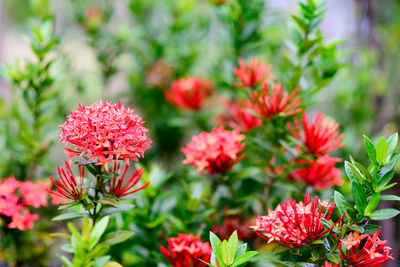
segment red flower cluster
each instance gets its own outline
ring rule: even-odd
[[[120,165],[114,162],[114,167],[112,171],[116,174],[114,178],[106,182],[107,187],[103,187],[99,181],[98,182],[99,186],[108,194],[113,195],[120,198],[127,195],[132,194],[145,188],[151,183],[148,182],[142,186],[136,189],[132,190],[131,191],[132,187],[136,185],[139,181],[143,173],[143,169],[141,168],[135,171],[131,178],[126,182],[125,176],[129,166],[125,165],[122,176],[117,175],[119,173]],[[123,185],[124,181],[126,183]]]
[[[252,58],[248,64],[243,60],[239,58],[239,68],[234,68],[234,73],[240,81],[234,85],[244,88],[247,87],[251,87],[267,80],[267,79],[274,80],[270,73],[272,68],[271,66],[267,67],[260,59]]]
[[[321,189],[331,187],[336,185],[339,186],[343,184],[341,177],[340,169],[336,168],[335,165],[337,162],[341,162],[341,159],[328,156],[322,156],[313,161],[301,160],[297,161],[298,164],[305,164],[309,165],[308,167],[301,169],[296,170],[289,174],[289,178],[295,180],[300,180],[311,186],[316,189]]]
[[[353,234],[351,233],[344,239],[340,239],[339,248],[340,248],[341,256],[342,261],[347,265],[352,266],[370,266],[388,261],[389,259],[394,260],[394,258],[390,254],[391,248],[386,246],[387,241],[383,241],[378,238],[382,230],[379,230],[371,236],[365,235],[360,235],[357,231]],[[361,241],[366,238],[367,239],[364,245],[360,248]],[[346,247],[346,252],[342,252],[342,242]]]
[[[208,242],[202,243],[199,236],[196,237],[191,234],[188,235],[184,234],[179,234],[178,237],[173,237],[168,239],[168,250],[160,245],[160,250],[168,261],[170,263],[175,267],[205,267],[208,265],[202,261],[209,262],[211,257],[212,249]]]
[[[205,98],[210,94],[212,86],[210,82],[202,80],[198,78],[190,77],[192,78],[184,78],[177,80],[171,84],[171,89],[165,93],[166,99],[172,104],[177,107],[185,109],[195,110],[197,111],[201,109]]]
[[[222,127],[218,128],[214,128],[210,133],[203,132],[199,135],[193,136],[191,142],[184,148],[182,148],[182,152],[185,154],[186,158],[183,162],[185,164],[190,164],[196,167],[199,172],[205,169],[210,173],[223,173],[232,169],[239,159],[238,155],[244,148],[246,145],[240,142],[246,137],[237,130],[230,131],[226,130]]]
[[[226,215],[228,216],[224,216],[224,219],[222,224],[217,224],[213,227],[211,231],[221,238],[221,240],[228,240],[231,235],[234,231],[237,231],[238,237],[238,239],[243,240],[248,240],[251,238],[252,234],[251,230],[249,228],[249,224],[245,221],[238,215],[230,215],[232,216]]]
[[[278,205],[275,210],[269,210],[267,216],[258,216],[257,218],[256,225],[251,227],[257,235],[265,239],[270,243],[273,242],[291,248],[297,248],[305,246],[320,238],[327,233],[333,230],[333,228],[325,230],[319,219],[323,218],[329,220],[335,207],[335,204],[331,205],[328,201],[320,202],[318,197],[313,201],[310,200],[310,195],[306,193],[304,203],[301,202],[297,203],[292,199]],[[337,223],[344,217],[342,217]]]
[[[57,188],[56,191],[50,191],[50,193],[55,199],[63,201],[68,200],[72,200],[72,202],[66,203],[58,203],[64,205],[68,205],[74,203],[79,200],[82,196],[84,191],[83,187],[84,181],[84,167],[79,165],[79,180],[76,178],[71,170],[70,165],[66,160],[65,162],[65,171],[58,165],[58,173],[61,180],[56,180],[49,176],[54,186]]]
[[[321,189],[342,184],[340,169],[336,168],[334,165],[342,159],[330,157],[328,153],[344,146],[341,142],[343,135],[338,133],[339,124],[329,120],[325,120],[325,115],[318,112],[313,121],[310,123],[307,118],[306,114],[303,115],[301,127],[297,120],[294,120],[294,123],[288,125],[294,136],[301,140],[306,153],[312,154],[313,160],[301,160],[296,163],[302,164],[306,164],[309,166],[295,171],[289,175],[289,178],[294,179],[301,180],[317,189]],[[301,147],[298,148],[300,151]]]
[[[248,111],[251,107],[250,101],[243,102],[237,101],[236,102],[232,101],[226,101],[224,104],[228,114],[225,114],[220,117],[221,122],[225,125],[227,125],[242,132],[246,132],[250,130],[255,127],[259,127],[261,124],[261,119],[255,116]]]
[[[309,122],[306,114],[303,115],[302,122],[304,132],[304,136],[303,143],[307,147],[309,151],[315,155],[320,155],[325,154],[338,149],[344,146],[344,144],[340,142],[344,135],[338,133],[339,124],[334,122],[330,120],[325,120],[325,115],[318,112],[314,119],[311,123]]]
[[[115,104],[101,101],[89,106],[83,106],[79,104],[78,108],[68,116],[67,120],[61,127],[62,133],[59,134],[61,142],[66,144],[65,151],[68,157],[81,156],[88,155],[90,160],[98,159],[97,165],[104,165],[107,169],[107,163],[114,160],[123,159],[128,165],[130,159],[137,161],[137,157],[143,156],[144,152],[152,146],[148,145],[152,142],[146,135],[148,130],[143,126],[144,123],[140,117],[134,114],[132,109],[126,108],[119,103]],[[72,148],[67,147],[72,144]]]
[[[280,84],[272,84],[270,89],[269,83],[264,83],[261,92],[259,93],[255,90],[250,93],[250,97],[252,102],[252,106],[253,110],[263,118],[269,121],[272,117],[279,116],[290,116],[299,113],[303,109],[299,108],[300,102],[300,98],[297,94],[296,88],[289,96],[288,92],[283,93],[284,87]]]
[[[327,261],[325,261],[325,265],[323,266],[328,267],[339,267],[339,264],[337,263],[333,263],[333,264]]]
[[[40,181],[35,184],[31,182],[23,182],[17,181],[13,176],[0,181],[0,219],[2,218],[9,222],[8,227],[11,228],[16,228],[20,230],[24,230],[31,229],[33,226],[35,221],[39,219],[38,214],[31,214],[27,207],[32,206],[36,208],[47,205],[47,198],[48,194],[47,191],[50,187],[50,185]]]

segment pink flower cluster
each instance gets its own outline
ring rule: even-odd
[[[65,151],[67,156],[71,158],[77,156],[81,157],[87,155],[89,160],[98,159],[97,165],[104,165],[107,169],[107,163],[111,162],[114,160],[123,159],[128,165],[130,159],[137,161],[137,157],[143,157],[145,151],[150,148],[151,139],[146,136],[148,130],[143,126],[144,122],[140,116],[134,114],[132,109],[123,107],[121,103],[115,104],[99,101],[92,105],[86,106],[79,105],[76,111],[71,111],[71,114],[67,117],[67,121],[61,126],[62,133],[59,134],[61,142],[66,144]]]
[[[209,262],[211,257],[212,249],[208,242],[202,243],[199,236],[195,236],[192,234],[187,235],[185,234],[179,234],[178,237],[173,237],[168,239],[168,250],[160,245],[160,250],[168,261],[175,267],[205,267],[208,265],[201,261]]]
[[[193,136],[191,142],[184,148],[182,148],[182,152],[185,154],[186,158],[183,162],[185,164],[190,164],[196,167],[199,172],[205,169],[210,173],[223,173],[232,169],[233,165],[241,158],[237,155],[244,149],[245,144],[241,143],[245,137],[244,135],[240,134],[238,130],[229,131],[222,127],[218,128],[214,128],[210,133],[204,132],[196,136]]]
[[[37,208],[47,205],[48,190],[50,189],[50,185],[41,181],[37,182],[36,184],[29,181],[23,182],[18,181],[13,176],[0,180],[0,218],[8,222],[8,228],[16,228],[20,230],[24,230],[31,229],[33,226],[35,221],[40,217],[36,214],[31,214],[27,207],[31,206]]]
[[[318,197],[312,201],[307,193],[305,196],[304,203],[302,202],[297,203],[292,199],[278,205],[275,210],[269,210],[267,216],[257,216],[256,225],[250,227],[259,236],[265,239],[270,243],[276,243],[291,248],[297,248],[306,246],[313,242],[332,230],[333,228],[325,230],[323,225],[320,221],[321,218],[329,220],[335,207],[335,204],[331,204],[327,201],[321,202]],[[344,217],[342,217],[338,222]]]
[[[250,100],[245,102],[239,101],[226,101],[223,103],[226,109],[227,113],[220,116],[219,118],[223,125],[226,125],[234,129],[238,129],[242,132],[247,132],[253,128],[261,126],[261,119],[250,112],[251,106]]]

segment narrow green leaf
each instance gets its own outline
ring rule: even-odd
[[[347,160],[345,163],[345,170],[347,175],[350,179],[351,183],[357,182],[361,184],[363,183],[363,178],[360,174],[360,171],[354,166],[349,162]]]
[[[100,244],[105,245],[112,245],[123,242],[133,236],[134,234],[133,232],[124,230],[118,230],[107,234],[105,237],[105,241],[104,241]]]
[[[230,265],[232,263],[231,260],[231,256],[229,246],[227,240],[224,240],[221,245],[221,251],[223,262],[224,263],[227,265]]]
[[[216,260],[221,263],[223,262],[222,255],[220,250],[222,242],[221,241],[214,233],[210,231],[210,242],[211,246],[216,257]]]
[[[400,196],[392,195],[382,195],[381,197],[380,195],[380,200],[387,200],[396,201],[400,201]]]
[[[373,212],[378,205],[379,203],[380,198],[380,194],[379,192],[375,192],[372,196],[368,203],[368,204],[365,210],[365,214],[368,216]]]
[[[388,149],[388,154],[391,155],[394,153],[398,142],[398,134],[397,132],[393,134],[387,139]]]
[[[89,247],[91,250],[98,242],[106,229],[107,226],[109,222],[110,217],[109,216],[105,216],[107,217],[104,217],[96,223],[91,232],[91,235]]]
[[[390,170],[392,171],[388,171],[383,177],[379,178],[378,183],[378,187],[379,189],[384,187],[393,179],[395,172],[394,170]]]
[[[334,198],[336,205],[338,208],[341,215],[343,215],[345,212],[344,204],[346,201],[344,197],[340,192],[336,191],[334,193]]]
[[[372,214],[371,219],[376,220],[384,220],[392,218],[396,216],[400,213],[400,211],[397,210],[392,208],[389,208],[385,209],[375,210]]]
[[[232,264],[236,254],[238,246],[238,236],[236,231],[234,231],[230,237],[228,241],[229,248],[230,250],[230,254],[231,258],[229,260],[229,264]]]
[[[359,213],[364,214],[365,209],[367,204],[366,201],[366,196],[364,190],[364,188],[358,183],[352,183],[352,195],[357,207],[356,208]]]
[[[332,223],[327,220],[323,218],[320,218],[319,220],[323,225],[326,229],[330,229],[333,225]]]
[[[252,258],[258,254],[258,252],[256,251],[248,251],[236,259],[235,260],[233,264],[230,266],[233,267],[238,266],[243,264],[247,262]]]
[[[376,159],[376,150],[374,145],[372,141],[365,135],[363,137],[364,141],[364,145],[368,156],[374,166],[378,166],[378,163]]]
[[[67,220],[71,219],[80,218],[87,214],[85,213],[69,212],[68,213],[64,213],[57,216],[52,219],[54,221],[63,220]]]

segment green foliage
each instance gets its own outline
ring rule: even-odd
[[[247,244],[239,244],[237,233],[236,230],[230,237],[228,241],[226,240],[221,241],[213,232],[210,232],[210,241],[213,251],[211,257],[211,261],[207,266],[216,267],[227,267],[242,266],[246,263],[252,258],[257,255],[257,251],[246,251],[247,247]]]
[[[55,61],[51,54],[54,50],[58,42],[53,33],[53,21],[47,20],[37,27],[33,26],[29,38],[30,47],[35,57],[33,60],[22,62],[17,61],[7,66],[2,74],[11,82],[13,87],[12,102],[12,107],[8,114],[8,121],[5,127],[5,147],[7,152],[5,159],[1,162],[2,166],[0,173],[3,177],[12,174],[21,180],[32,180],[37,175],[36,171],[38,166],[45,166],[49,164],[45,160],[54,137],[52,128],[54,125],[54,121],[56,113],[54,107],[58,102],[58,98],[57,91],[53,88],[54,78],[51,71]]]
[[[85,217],[83,219],[82,228],[82,232],[81,234],[72,223],[68,223],[68,228],[71,234],[72,235],[62,234],[51,234],[55,237],[63,237],[68,239],[69,244],[63,245],[62,248],[65,252],[70,253],[74,255],[72,262],[66,256],[61,256],[62,261],[64,262],[64,266],[69,267],[101,267],[105,266],[111,257],[106,255],[109,249],[109,246],[122,242],[130,238],[134,234],[127,231],[118,231],[107,234],[103,239],[104,241],[100,242],[107,227],[110,218],[106,216],[93,225],[92,221]]]
[[[375,210],[381,200],[399,200],[398,196],[386,195],[380,195],[383,191],[395,185],[396,183],[389,184],[393,178],[395,165],[400,157],[396,150],[398,139],[398,134],[396,133],[386,139],[381,136],[376,145],[366,136],[364,136],[364,143],[366,152],[371,163],[368,167],[365,167],[351,158],[351,162],[345,161],[345,170],[351,184],[352,190],[352,194],[355,204],[354,206],[348,203],[343,196],[339,192],[335,191],[335,202],[341,214],[346,213],[346,217],[349,223],[360,223],[367,219],[378,220],[382,220],[389,219],[398,215],[400,211],[391,208],[387,209],[383,209]]]

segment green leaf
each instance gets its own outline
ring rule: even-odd
[[[214,253],[217,259],[221,264],[223,261],[220,249],[221,245],[221,241],[214,233],[210,231],[210,243]]]
[[[375,147],[373,143],[368,137],[364,135],[363,137],[364,141],[364,145],[368,156],[374,166],[378,166],[378,164],[376,158],[376,151]]]
[[[380,200],[389,200],[396,201],[400,201],[400,197],[395,195],[382,195],[381,197],[380,195]]]
[[[258,252],[254,251],[248,251],[236,259],[235,260],[233,264],[230,266],[233,267],[238,266],[243,264],[247,262],[252,258],[258,254]]]
[[[372,235],[373,234],[382,228],[381,226],[372,224],[366,224],[368,225],[364,225],[361,227],[365,230],[364,233],[368,235]]]
[[[350,180],[352,184],[357,182],[361,184],[363,183],[363,179],[361,175],[360,174],[359,170],[350,163],[351,162],[345,161],[345,171]]]
[[[192,212],[196,212],[198,209],[200,202],[201,201],[197,198],[190,198],[188,202],[187,203],[186,207],[188,211]]]
[[[319,220],[323,225],[326,229],[329,229],[334,225],[331,223],[327,220],[323,218],[320,218]]]
[[[376,220],[384,220],[392,218],[396,216],[400,213],[400,211],[397,210],[392,208],[388,208],[386,209],[382,209],[374,211],[371,216],[371,219]]]
[[[70,239],[70,235],[62,233],[50,233],[50,236],[53,237],[62,237],[68,239]]]
[[[110,217],[108,216],[106,216],[96,223],[92,230],[91,235],[89,247],[91,249],[97,244],[104,232],[109,222]]]
[[[388,152],[388,145],[386,142],[385,138],[381,137],[378,141],[376,147],[376,158],[379,164],[384,165],[386,162],[386,160]]]
[[[344,197],[340,192],[336,191],[334,193],[334,198],[336,205],[338,208],[341,215],[343,215],[344,214],[346,210],[345,211],[344,203],[347,203]]]
[[[378,183],[378,188],[380,189],[384,187],[393,179],[395,172],[396,171],[392,170],[388,172],[383,176],[384,177],[379,178]]]
[[[354,162],[353,164],[370,182],[373,183],[375,182],[375,180],[372,176],[370,172],[362,165],[357,162]]]
[[[145,223],[145,226],[148,228],[153,229],[161,224],[168,218],[168,214],[164,214],[159,216],[153,221],[152,221]]]
[[[364,190],[364,188],[358,183],[352,183],[352,195],[354,200],[356,204],[356,209],[363,215],[366,207],[366,196]]]
[[[387,139],[388,149],[388,154],[391,155],[394,153],[398,142],[398,134],[397,132],[393,134]]]
[[[123,242],[133,236],[134,234],[133,232],[124,230],[118,230],[107,234],[105,237],[105,241],[104,241],[100,244],[105,245],[112,245]]]
[[[240,245],[239,245],[236,253],[235,258],[237,258],[244,254],[245,253],[247,248],[247,244],[245,243]]]
[[[70,212],[66,213],[64,213],[57,216],[52,219],[52,221],[67,220],[71,219],[80,218],[88,214],[84,213]]]
[[[360,226],[356,225],[350,225],[349,223],[348,227],[353,230],[356,231],[358,231],[360,233],[364,233],[364,228]]]
[[[230,253],[230,251],[228,243],[226,240],[224,240],[221,245],[221,251],[223,262],[224,263],[228,265],[232,264],[233,261],[232,260],[233,256]]]
[[[365,210],[365,214],[368,216],[370,215],[372,211],[374,211],[377,206],[378,206],[380,198],[380,192],[375,192],[372,196]]]
[[[238,245],[238,238],[237,231],[234,231],[230,237],[228,241],[228,243],[230,251],[230,255],[231,257],[229,261],[229,264],[233,264],[232,263],[235,257],[237,251]]]

